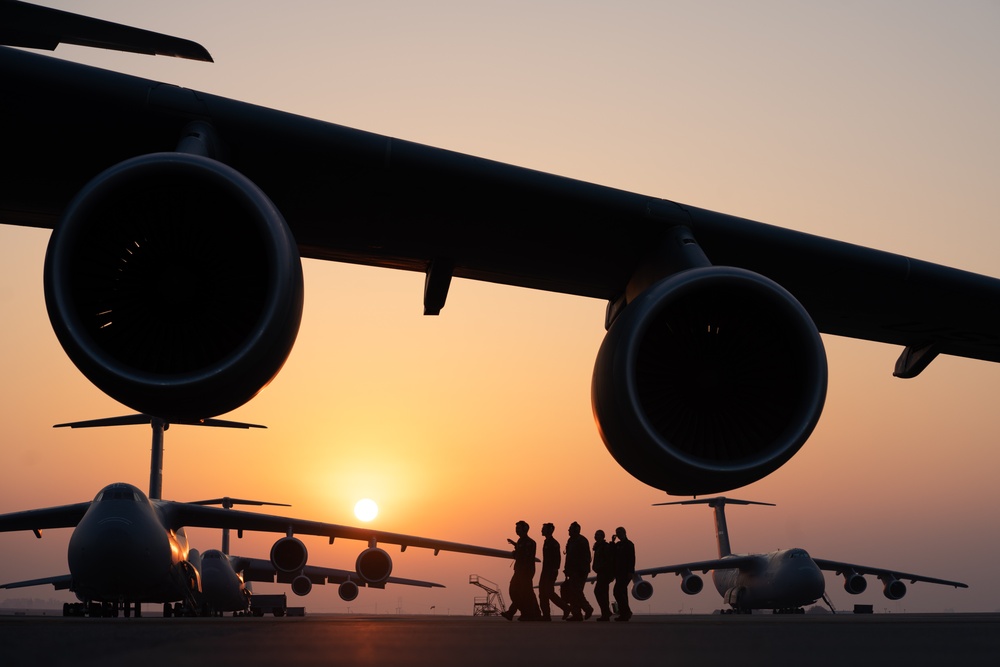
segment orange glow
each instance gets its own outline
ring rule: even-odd
[[[723,13],[697,3],[543,3],[484,14],[470,6],[459,12],[401,2],[389,16],[362,3],[256,3],[234,15],[229,3],[115,3],[119,21],[200,41],[214,54],[215,65],[61,46],[56,55],[378,132],[678,201],[990,275],[999,275],[1000,215],[995,189],[1000,180],[997,8],[996,4],[899,3],[877,5],[729,3]],[[593,363],[604,334],[605,302],[455,279],[440,317],[422,316],[423,275],[305,260],[305,306],[299,338],[283,370],[257,397],[225,418],[267,424],[268,430],[239,431],[172,426],[165,436],[163,497],[192,501],[224,495],[292,504],[269,513],[357,525],[352,509],[360,497],[379,499],[378,529],[506,549],[516,520],[525,519],[537,541],[542,522],[554,522],[560,544],[574,519],[590,540],[595,529],[627,528],[641,567],[715,557],[711,512],[701,507],[650,507],[668,498],[622,471],[606,451],[594,426],[589,394]],[[813,555],[965,581],[968,591],[916,584],[901,602],[887,602],[875,580],[855,599],[830,578],[827,588],[838,607],[861,602],[896,611],[993,611],[1000,596],[997,535],[1000,365],[941,356],[916,380],[891,377],[898,348],[825,336],[831,379],[826,408],[813,437],[790,462],[766,479],[726,495],[778,504],[726,509],[735,552],[801,546]],[[115,480],[148,487],[149,427],[53,431],[54,423],[124,414],[129,411],[96,390],[68,361],[48,323],[41,284],[47,230],[0,227],[0,425],[0,513],[79,502]],[[470,614],[477,590],[467,582],[473,572],[505,586],[512,572],[506,561],[385,546],[394,559],[393,575],[444,583],[447,589],[364,589],[350,609]],[[27,533],[0,534],[0,582],[65,574],[68,530],[46,530],[42,541]],[[713,590],[686,597],[673,577],[657,577],[655,595],[636,612],[710,611],[722,605]],[[364,544],[303,537],[313,564],[350,569]],[[232,541],[233,554],[264,558],[277,535],[248,534]],[[310,611],[347,611],[334,586],[317,586],[304,603]],[[218,548],[220,531],[193,528],[187,534],[194,549]],[[0,592],[0,598],[64,598],[49,588]],[[608,243],[614,243],[615,220],[608,220]]]

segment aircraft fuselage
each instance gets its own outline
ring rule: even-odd
[[[228,555],[219,550],[207,550],[201,554],[200,569],[202,580],[202,590],[205,603],[209,609],[215,612],[239,612],[246,611],[250,605],[250,592],[243,579],[234,569]]]
[[[156,507],[143,492],[130,484],[116,483],[103,488],[74,530],[69,542],[68,558],[73,590],[82,601],[99,601],[170,602],[184,599],[188,592],[201,588],[197,571],[188,560],[190,554],[187,537],[182,528],[175,531],[166,529],[160,519]]]
[[[825,579],[820,569],[804,549],[794,548],[756,555],[760,564],[755,568],[733,569],[718,569],[713,571],[713,582],[724,601],[739,610],[762,609],[792,609],[815,603],[825,593]]]

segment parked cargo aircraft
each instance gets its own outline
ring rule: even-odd
[[[358,586],[383,587],[387,583],[429,586],[437,584],[391,577],[392,559],[379,543],[423,548],[511,559],[509,551],[369,529],[178,502],[150,499],[138,488],[128,483],[114,483],[102,488],[93,501],[0,515],[0,532],[31,530],[40,538],[43,529],[73,527],[68,549],[69,575],[5,584],[3,588],[48,584],[72,590],[88,609],[105,611],[138,609],[139,602],[163,603],[166,615],[177,601],[196,611],[202,609],[204,555],[190,548],[184,527],[200,527],[284,533],[272,546],[269,559],[229,559],[231,572],[249,572],[250,579],[264,580],[267,572],[277,573],[278,581],[287,581],[298,595],[308,593],[314,583],[339,583],[341,597],[348,600],[356,598]],[[367,542],[356,560],[354,573],[309,566],[307,546],[296,535],[314,535]],[[229,574],[220,563],[209,563],[210,571],[219,575],[212,583],[219,583],[227,595],[234,589],[221,578]],[[209,558],[222,561],[220,550]]]
[[[141,414],[120,417],[57,425],[79,427],[150,423],[153,429],[149,497],[132,484],[116,483],[102,488],[93,501],[0,515],[0,532],[31,530],[40,539],[43,529],[73,527],[68,548],[69,574],[4,584],[0,588],[15,588],[45,584],[75,592],[82,604],[65,607],[65,614],[110,614],[138,612],[143,602],[164,604],[164,615],[192,612],[246,611],[247,581],[275,581],[289,584],[296,595],[308,595],[314,584],[337,583],[342,600],[355,600],[361,586],[382,588],[387,584],[440,587],[438,583],[392,577],[392,557],[377,545],[384,543],[430,549],[512,559],[510,551],[362,528],[233,510],[234,503],[266,504],[225,498],[184,503],[161,500],[163,433],[169,424]],[[284,533],[271,548],[269,560],[230,556],[222,550],[210,550],[202,554],[189,546],[185,527],[222,528],[224,550],[228,550],[228,530]],[[357,558],[354,572],[309,565],[307,547],[295,534],[327,536],[332,544],[337,537],[368,542]],[[209,425],[244,428],[256,425],[209,419]]]
[[[732,613],[747,613],[759,609],[770,609],[776,612],[801,612],[804,605],[812,604],[822,598],[833,608],[825,593],[825,580],[822,571],[832,571],[844,577],[844,589],[851,594],[861,594],[867,587],[866,575],[874,575],[882,582],[884,596],[891,600],[900,600],[906,593],[905,580],[968,588],[964,583],[928,577],[899,571],[811,557],[805,550],[799,548],[783,549],[763,554],[732,554],[724,509],[726,504],[757,505],[774,504],[718,497],[684,501],[661,503],[655,505],[704,504],[714,508],[719,558],[710,560],[636,570],[632,596],[639,600],[648,600],[653,592],[652,584],[641,577],[673,572],[681,578],[681,590],[688,595],[698,594],[703,588],[702,578],[695,573],[712,571],[713,583]]]
[[[777,469],[799,450],[819,420],[827,391],[827,360],[819,332],[900,345],[894,375],[915,378],[939,353],[1000,362],[1000,330],[991,305],[1000,302],[1000,280],[647,196],[451,152],[12,48],[0,48],[0,73],[5,89],[0,125],[8,128],[0,170],[0,223],[53,229],[44,266],[45,299],[52,326],[69,357],[98,388],[135,410],[176,422],[220,415],[243,405],[276,375],[295,341],[302,309],[301,256],[425,273],[424,313],[439,314],[454,276],[606,300],[606,336],[596,358],[591,391],[596,422],[606,447],[622,467],[642,482],[677,495],[703,495],[745,486]],[[0,44],[52,49],[62,42],[210,60],[207,51],[192,43],[73,15],[0,1]]]

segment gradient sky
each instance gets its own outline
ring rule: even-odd
[[[998,277],[1000,152],[1000,5],[994,2],[487,2],[122,2],[71,2],[75,11],[199,41],[215,56],[214,64],[60,47],[55,55],[376,132],[665,198]],[[456,279],[441,317],[422,317],[422,275],[305,260],[306,304],[299,339],[279,378],[230,418],[267,424],[267,431],[236,432],[173,426],[166,437],[164,496],[183,501],[227,495],[290,503],[289,515],[352,524],[354,502],[367,495],[379,503],[378,528],[503,548],[517,520],[554,524],[561,543],[574,519],[588,535],[624,524],[636,544],[639,568],[716,556],[710,509],[650,506],[670,498],[624,473],[607,453],[594,426],[588,393],[594,358],[603,336],[604,302]],[[830,369],[828,400],[819,426],[798,456],[768,478],[727,495],[775,503],[777,507],[732,507],[728,514],[734,551],[761,551],[796,546],[822,557],[966,581],[967,591],[917,584],[901,602],[887,602],[876,579],[861,596],[849,596],[831,575],[827,587],[838,608],[864,602],[889,611],[992,611],[1000,608],[998,552],[1000,366],[941,357],[914,381],[891,377],[898,348],[825,336]],[[148,487],[149,431],[143,427],[80,431],[52,430],[52,423],[129,413],[88,383],[61,351],[45,315],[41,276],[48,231],[3,226],[0,230],[0,343],[0,513],[88,500],[105,484],[121,480]],[[505,561],[391,548],[396,575],[438,581],[449,588],[365,590],[348,606],[329,585],[296,602],[314,611],[472,613],[474,572],[505,587],[512,571]],[[65,574],[66,529],[32,534],[0,534],[0,581]],[[722,605],[713,588],[686,597],[674,576],[661,576],[640,612],[710,611]],[[313,564],[351,568],[361,544],[305,538]],[[265,558],[274,536],[247,535],[232,552]],[[44,587],[0,593],[0,601],[11,598],[71,599]],[[218,547],[218,531],[192,530],[194,547]]]

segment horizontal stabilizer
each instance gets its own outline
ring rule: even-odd
[[[18,47],[53,50],[60,44],[67,44],[150,55],[161,55],[209,62],[213,62],[212,57],[204,47],[193,41],[49,8],[11,0],[0,0],[0,44]]]
[[[155,418],[142,414],[133,414],[116,417],[72,422],[53,425],[53,428],[67,427],[72,428],[89,428],[146,424],[150,424]],[[169,423],[182,425],[248,429],[255,428],[263,429],[268,427],[263,425],[239,422],[211,418],[202,420],[176,421]]]
[[[712,507],[720,507],[728,504],[749,505],[777,506],[773,503],[770,503],[735,499],[723,497],[718,497],[659,503],[654,503],[653,506],[674,505],[706,504]]]
[[[278,506],[289,507],[292,505],[281,503],[234,498],[226,497],[214,499],[197,501],[192,502],[189,504],[202,505],[220,505],[225,508],[229,509],[237,505],[264,506]]]

